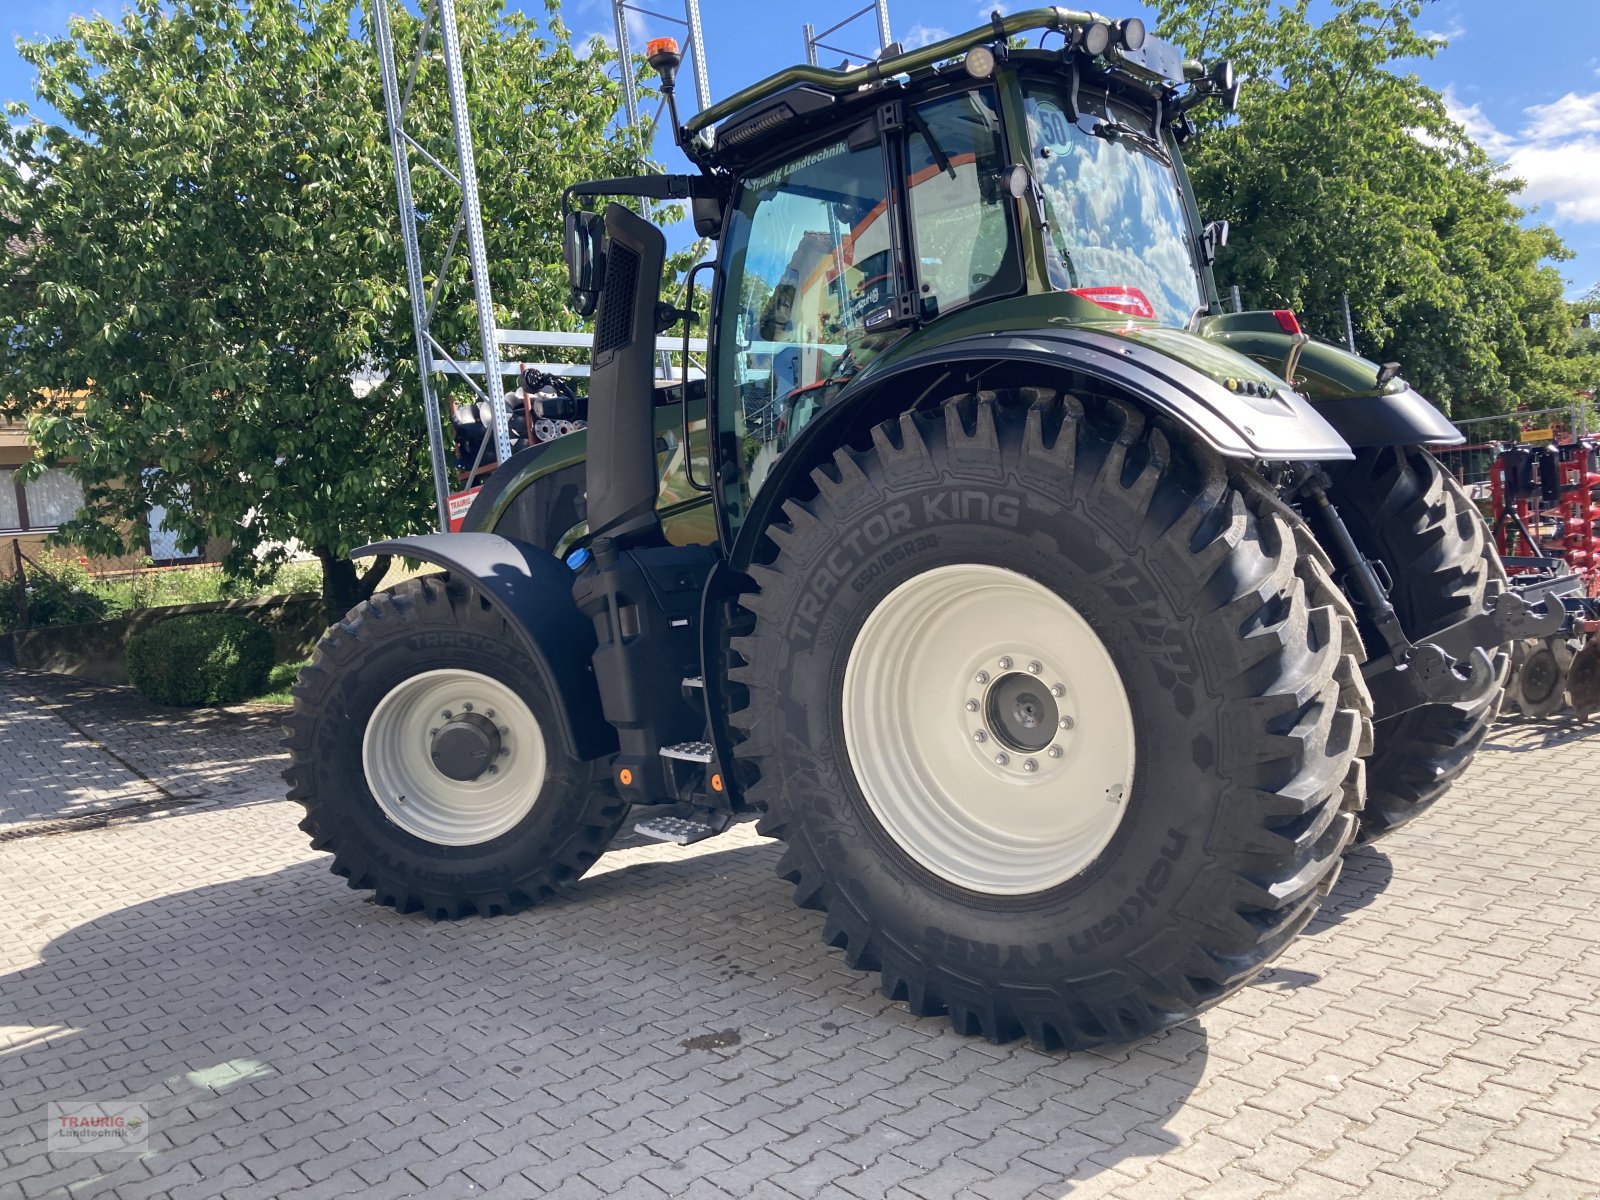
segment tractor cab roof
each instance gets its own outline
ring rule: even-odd
[[[990,23],[908,52],[893,44],[872,63],[837,70],[805,65],[788,68],[742,90],[688,119],[682,131],[685,147],[704,165],[736,170],[766,155],[776,143],[787,143],[809,129],[865,110],[908,87],[958,73],[978,79],[993,73],[997,59],[1038,60],[1054,64],[1080,62],[1097,77],[1121,89],[1153,96],[1166,95],[1186,83],[1205,80],[1200,63],[1186,62],[1177,47],[1147,34],[1138,18],[1116,21],[1091,12],[1052,7],[994,16]],[[1034,31],[1060,34],[1063,44],[1048,51],[1011,49],[1010,40]]]

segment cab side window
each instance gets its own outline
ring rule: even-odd
[[[912,108],[906,135],[906,172],[913,245],[919,273],[921,314],[926,320],[968,303],[1019,291],[1023,282],[1012,230],[1011,201],[1003,185],[1004,162],[999,108],[992,91],[980,88]]]

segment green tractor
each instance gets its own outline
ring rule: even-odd
[[[1553,628],[1560,605],[1533,610],[1512,593],[1471,504],[1427,451],[1461,438],[1391,367],[1307,339],[1290,313],[1224,313],[1210,267],[1226,229],[1201,222],[1180,155],[1195,104],[1237,97],[1230,66],[1190,64],[1136,21],[1044,7],[854,69],[790,68],[673,127],[698,174],[603,180],[569,189],[565,233],[574,307],[595,325],[585,429],[510,457],[477,496],[462,532],[395,539],[368,547],[444,568],[375,596],[329,630],[296,688],[287,776],[315,846],[333,852],[333,871],[386,905],[441,917],[509,912],[554,896],[598,860],[634,805],[651,806],[640,833],[684,843],[715,835],[746,811],[786,846],[779,870],[853,968],[879,972],[885,994],[968,1033],[1069,1048],[1136,1037],[1186,1018],[1246,984],[1311,919],[1353,839],[1381,834],[1430,805],[1467,763],[1498,708],[1510,641]],[[688,200],[699,234],[716,240],[706,379],[660,388],[654,380],[655,337],[688,317],[661,300],[663,233],[605,195]],[[653,43],[650,58],[671,97],[677,48]],[[1043,30],[1048,49],[1013,45]]]

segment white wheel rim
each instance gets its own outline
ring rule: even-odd
[[[487,842],[517,826],[533,808],[544,783],[547,761],[546,748],[537,719],[519,695],[497,679],[465,669],[439,669],[411,676],[394,687],[375,707],[363,737],[363,766],[369,790],[390,820],[412,835],[437,845],[464,846]],[[465,780],[448,777],[432,760],[435,732],[470,713],[494,723],[498,740],[497,752],[478,778]]]
[[[1084,871],[1110,842],[1127,809],[1135,767],[1135,734],[1126,688],[1103,642],[1076,609],[1048,588],[1016,572],[981,564],[956,564],[927,571],[899,585],[871,612],[851,647],[843,685],[842,712],[847,753],[865,801],[890,837],[926,870],[963,888],[998,895],[1023,895],[1058,886]]]

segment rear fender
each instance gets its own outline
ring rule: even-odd
[[[1083,327],[1042,327],[999,334],[980,334],[938,343],[886,364],[884,369],[863,371],[856,386],[877,386],[906,373],[937,364],[962,365],[988,360],[1027,364],[1074,372],[1123,392],[1189,429],[1196,437],[1223,457],[1279,461],[1346,460],[1353,457],[1349,446],[1309,402],[1284,385],[1269,396],[1246,395],[1232,390],[1179,359],[1131,339]]]
[[[1247,396],[1230,391],[1206,375],[1171,356],[1124,338],[1088,329],[1043,327],[1024,331],[972,335],[938,343],[875,368],[869,367],[831,404],[806,425],[765,482],[740,530],[729,562],[741,571],[754,559],[763,530],[810,471],[828,459],[861,420],[876,423],[937,396],[923,384],[949,373],[944,394],[992,386],[996,368],[1043,369],[1058,378],[1109,388],[1186,429],[1221,456],[1238,459],[1280,461],[1349,460],[1355,456],[1345,439],[1309,402],[1285,386],[1272,396]]]
[[[352,557],[385,554],[426,561],[445,568],[455,578],[469,583],[503,615],[530,656],[543,668],[550,685],[566,747],[579,759],[590,760],[617,750],[616,732],[604,718],[591,663],[597,642],[592,625],[581,615],[574,600],[572,571],[550,554],[529,544],[489,533],[424,534],[387,540],[353,550]]]

